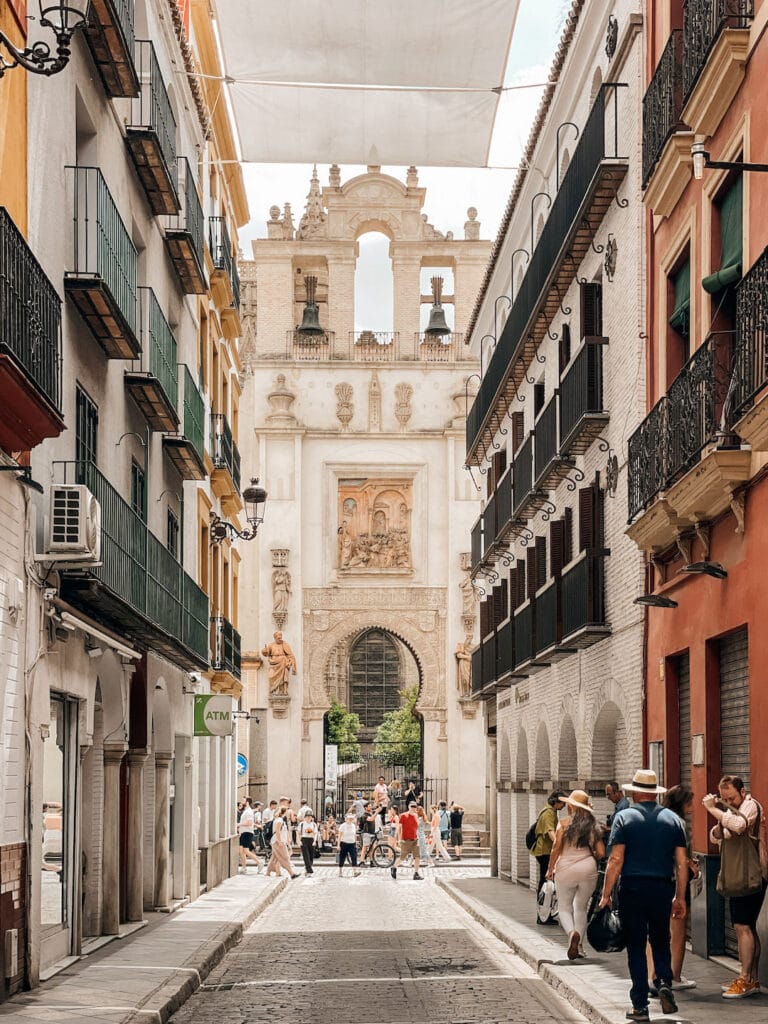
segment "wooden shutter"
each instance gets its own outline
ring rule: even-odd
[[[507,580],[503,579],[501,583],[501,613],[502,611],[500,622],[509,617],[509,588]]]
[[[507,456],[505,449],[493,455],[492,465],[492,469],[488,476],[493,476],[493,489],[495,490],[506,468]]]
[[[512,429],[512,443],[513,451],[517,452],[524,439],[524,415],[522,411],[516,411],[511,415]]]
[[[580,311],[581,315],[581,338],[596,337],[602,337],[602,285],[598,283],[585,283],[580,285],[581,293]]]
[[[546,583],[547,575],[547,544],[546,537],[541,536],[536,538],[536,588],[539,589]]]
[[[485,637],[490,632],[489,619],[490,619],[489,612],[489,603],[487,599],[480,602],[480,631],[481,637]]]
[[[561,375],[570,360],[571,354],[571,345],[570,324],[562,324],[561,333],[559,341],[559,371]]]
[[[563,536],[563,565],[567,565],[573,558],[573,509],[570,507],[566,507],[562,519],[564,533]]]
[[[551,575],[554,577],[560,576],[563,567],[565,563],[565,523],[563,518],[559,520],[552,521],[550,525],[550,563]]]
[[[530,599],[534,597],[537,586],[536,557],[536,548],[529,547],[526,552],[527,597]]]
[[[526,563],[522,559],[518,559],[516,573],[516,608],[524,603],[526,599]]]
[[[593,484],[579,489],[579,550],[583,551],[594,547],[595,525],[594,489]]]

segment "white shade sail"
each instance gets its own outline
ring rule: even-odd
[[[259,0],[258,4],[235,0],[216,0],[218,24],[230,94],[244,160],[255,162],[306,162],[439,166],[485,166],[519,0],[321,0]]]

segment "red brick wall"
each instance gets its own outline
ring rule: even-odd
[[[5,943],[5,934],[7,930],[18,929],[18,961],[17,972],[8,979],[0,978],[0,997],[13,994],[23,988],[25,977],[25,910],[26,876],[25,849],[24,844],[13,844],[0,847],[0,963],[2,967],[0,973],[5,974],[6,968],[4,961]]]

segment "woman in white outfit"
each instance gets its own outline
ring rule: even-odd
[[[279,876],[282,867],[288,872],[291,878],[298,877],[298,873],[294,871],[290,858],[290,845],[289,826],[286,820],[287,814],[287,808],[282,808],[274,819],[273,833],[270,841],[272,853],[265,873],[268,877],[273,871]]]
[[[567,957],[572,960],[585,955],[582,943],[587,923],[587,906],[596,886],[599,861],[606,855],[601,831],[595,822],[594,813],[588,793],[575,789],[568,797],[563,798],[570,811],[569,815],[558,823],[546,879],[554,878],[560,922],[569,938]]]
[[[440,816],[437,805],[432,805],[430,808],[431,817],[430,826],[430,830],[433,857],[439,856],[446,861],[450,861],[450,856],[443,843],[441,835]]]

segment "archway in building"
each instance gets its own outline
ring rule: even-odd
[[[334,748],[337,763],[334,805],[337,811],[345,809],[358,791],[368,798],[382,775],[389,786],[397,780],[401,795],[405,794],[409,782],[414,781],[419,790],[423,785],[423,720],[415,707],[421,684],[420,667],[412,650],[400,637],[381,627],[370,627],[350,637],[335,649],[326,668],[326,680],[331,706],[324,719],[324,740],[327,751]],[[333,772],[326,757],[325,802],[329,808],[329,796],[334,797]]]
[[[624,761],[626,757],[627,743],[626,731],[623,717],[619,708],[613,701],[607,701],[601,709],[594,723],[592,743],[592,779],[602,783],[615,780],[620,772],[625,769]]]
[[[570,715],[566,715],[562,721],[558,749],[558,778],[563,782],[568,782],[577,779],[578,772],[577,763],[577,742],[575,728]]]

